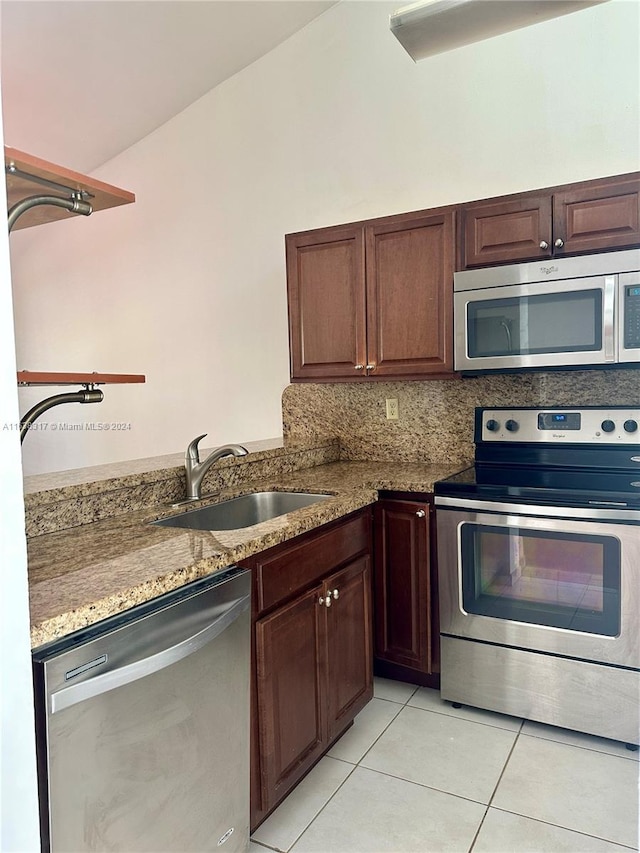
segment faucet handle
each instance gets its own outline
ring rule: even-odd
[[[199,462],[199,453],[198,444],[207,434],[205,433],[193,439],[188,446],[185,456],[186,459],[197,463]]]

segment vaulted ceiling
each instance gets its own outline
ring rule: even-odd
[[[3,0],[0,5],[2,94],[5,143],[79,171],[91,171],[163,124],[201,96],[265,54],[335,4],[336,0]]]

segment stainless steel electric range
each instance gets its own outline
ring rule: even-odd
[[[478,408],[475,413],[475,465],[435,485],[438,549],[441,645],[441,688],[442,698],[634,744],[640,741],[640,408],[565,408]]]

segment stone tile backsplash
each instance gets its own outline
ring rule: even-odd
[[[206,474],[202,494],[235,488],[248,481],[256,481],[335,461],[424,462],[462,465],[473,458],[474,409],[478,406],[553,406],[617,405],[640,406],[640,370],[619,369],[615,370],[493,375],[472,378],[415,382],[292,384],[284,390],[282,400],[284,447],[276,445],[241,458],[221,460]],[[155,460],[139,460],[139,471],[132,462],[79,472],[75,478],[52,475],[27,479],[25,501],[27,536],[36,536],[109,518],[148,506],[176,501],[186,493],[180,454]],[[399,420],[386,420],[386,398],[398,398]]]
[[[418,382],[343,383],[321,384],[300,383],[288,386],[282,395],[284,442],[312,441],[328,437],[338,438],[342,460],[384,461],[465,462],[473,458],[473,435],[474,411],[476,406],[610,406],[619,405],[640,406],[640,370],[618,369],[514,374],[495,374],[471,378]],[[385,398],[397,398],[399,403],[399,420],[386,420]]]

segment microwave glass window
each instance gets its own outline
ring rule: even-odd
[[[505,528],[465,523],[461,529],[463,606],[468,613],[616,637],[620,627],[620,550],[618,541],[612,537],[565,534],[547,531],[530,531],[520,528]]]
[[[470,302],[467,307],[468,353],[470,358],[548,353],[601,351],[602,347],[602,291],[597,289],[566,293],[552,293]]]

